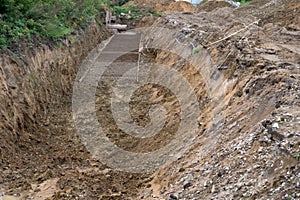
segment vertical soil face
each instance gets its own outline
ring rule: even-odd
[[[61,48],[37,44],[34,48],[25,44],[21,44],[24,49],[19,51],[17,55],[6,49],[1,49],[1,66],[0,81],[1,91],[0,95],[1,107],[0,114],[1,118],[0,129],[3,140],[0,145],[0,156],[3,167],[11,162],[16,163],[21,162],[16,160],[10,155],[19,154],[19,147],[26,149],[28,146],[19,145],[18,142],[34,140],[39,140],[32,132],[35,128],[44,123],[49,126],[49,122],[43,122],[50,111],[51,104],[59,102],[61,98],[72,90],[72,86],[76,72],[82,61],[86,56],[88,52],[102,40],[108,37],[110,33],[95,26],[90,26],[82,36],[71,36],[66,42],[65,46]]]

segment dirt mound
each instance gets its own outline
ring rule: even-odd
[[[205,11],[209,12],[216,9],[226,7],[235,7],[229,3],[225,1],[206,1],[208,2],[201,3],[198,5],[197,10],[200,11]]]
[[[155,19],[153,15],[148,15],[150,16],[146,16],[142,18],[139,22],[136,27],[138,28],[143,27],[148,27],[152,25],[154,23]]]
[[[226,79],[224,89],[226,93],[225,101],[218,104],[225,111],[224,118],[212,123],[217,129],[205,130],[195,141],[194,148],[185,156],[166,168],[155,174],[150,188],[145,190],[142,195],[155,196],[159,199],[233,199],[241,197],[251,199],[265,199],[269,197],[276,199],[300,199],[298,183],[299,178],[294,174],[299,174],[299,146],[300,142],[299,131],[300,126],[295,124],[299,122],[299,78],[299,45],[300,27],[299,12],[300,2],[274,1],[263,1],[267,4],[260,4],[256,1],[258,7],[248,10],[238,11],[239,9],[224,8],[210,12],[195,13],[191,15],[179,15],[175,13],[169,13],[161,23],[165,26],[173,27],[191,37],[195,37],[199,44],[205,46],[216,65],[210,68],[218,67],[218,69]],[[258,18],[262,20],[258,24],[254,23]],[[241,15],[236,15],[237,11]]]
[[[158,0],[140,1],[134,0],[126,3],[124,6],[134,5],[138,7],[146,8],[151,7],[157,12],[192,12],[196,10],[195,6],[194,6],[190,3],[185,1],[181,1],[175,2],[172,0]]]
[[[172,0],[149,0],[145,1],[137,0],[133,0],[128,2],[123,6],[134,5],[138,7],[145,7],[143,8],[152,7],[154,8],[160,5],[165,5],[170,2],[172,2]]]
[[[191,3],[184,1],[179,1],[177,2],[172,2],[169,4],[165,6],[161,5],[158,5],[155,9],[156,11],[161,12],[192,12],[196,10],[196,7],[191,4]]]
[[[288,29],[300,29],[300,26],[291,28],[291,24],[299,24],[300,18],[299,14],[297,13],[300,13],[300,5],[299,1],[295,0],[288,1],[286,0],[279,1],[275,3],[271,1],[263,0],[265,1],[254,1],[247,5],[239,8],[237,9],[235,14],[239,15],[237,16],[242,16],[253,15],[260,19],[261,19],[261,24],[273,23],[287,28]]]

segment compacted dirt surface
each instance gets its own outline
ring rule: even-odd
[[[164,32],[150,32],[140,40],[142,48],[125,55],[118,59],[132,63],[136,66],[138,61],[145,67],[149,61],[171,66],[185,76],[191,82],[201,107],[198,120],[198,127],[188,150],[176,160],[162,169],[149,173],[132,173],[115,170],[98,161],[87,151],[76,131],[72,114],[72,91],[63,95],[59,102],[52,102],[50,112],[35,125],[28,127],[26,137],[19,136],[15,144],[18,148],[12,158],[1,163],[0,170],[0,191],[17,199],[183,199],[300,199],[300,38],[300,2],[296,0],[292,1],[279,1],[257,0],[241,8],[237,8],[216,3],[200,5],[197,11],[181,13],[166,13],[155,22],[152,27],[164,27],[181,34],[179,38],[174,37],[175,44],[168,40],[173,35],[164,35]],[[111,75],[108,71],[105,78],[97,87],[96,109],[99,122],[103,124],[109,138],[125,150],[136,152],[148,152],[161,148],[172,139],[172,134],[178,130],[180,106],[172,91],[158,85],[146,85],[135,92],[130,105],[134,122],[142,126],[149,124],[148,110],[152,104],[161,104],[166,108],[168,116],[167,124],[157,137],[139,141],[123,135],[114,122],[110,105],[110,100],[115,78],[121,74],[117,66]],[[189,60],[184,60],[173,53],[164,50],[146,49],[151,44],[175,46],[177,41],[187,48],[181,52],[187,52]],[[196,64],[201,75],[189,63]]]

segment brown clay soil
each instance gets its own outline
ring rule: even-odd
[[[184,1],[179,1],[177,2],[171,2],[166,5],[157,5],[155,9],[155,11],[160,12],[192,12],[196,10],[195,5],[194,7],[191,3]]]
[[[209,12],[216,9],[226,7],[235,7],[229,3],[225,1],[205,1],[207,2],[200,3],[197,7],[198,10],[201,11],[205,11]]]
[[[155,26],[164,26],[184,33],[208,51],[215,68],[224,79],[225,96],[217,105],[209,105],[210,99],[202,98],[208,96],[203,86],[205,77],[195,77],[193,72],[189,67],[182,69],[182,73],[187,75],[194,83],[200,101],[204,101],[207,106],[199,119],[199,134],[188,152],[169,166],[152,174],[134,174],[113,170],[92,158],[76,133],[72,118],[72,92],[64,94],[60,101],[49,104],[51,112],[37,124],[26,128],[26,137],[20,135],[13,145],[19,147],[9,159],[1,159],[0,174],[0,192],[15,196],[19,199],[114,199],[234,199],[238,198],[255,199],[300,199],[300,173],[299,162],[300,142],[300,96],[300,5],[299,1],[279,1],[273,5],[271,0],[257,1],[238,9],[220,6],[217,10],[210,7],[200,6],[198,13],[179,14],[175,13],[167,14],[156,22]],[[148,123],[147,113],[151,104],[158,102],[168,108],[168,115],[176,115],[179,109],[176,100],[172,93],[157,86],[145,87],[145,90],[138,90],[133,101],[133,117],[137,124],[143,125]],[[133,138],[128,138],[122,142],[116,133],[110,138],[127,150],[141,152],[159,148],[172,138],[172,131],[176,130],[176,116],[160,137],[141,143],[127,143]],[[97,109],[105,112],[98,113],[98,119],[111,131],[118,131],[114,123],[109,109],[110,87],[111,82],[99,84],[98,90]],[[159,51],[149,55],[159,63],[174,64],[174,68],[179,67],[178,56]],[[168,11],[192,11],[190,6],[183,6],[178,10],[177,5],[171,3]],[[256,20],[260,21],[244,31],[239,31]],[[217,120],[220,113],[226,116],[226,120]],[[232,37],[213,43],[235,32]],[[217,119],[211,120],[210,115],[215,115]],[[164,137],[164,142],[158,142]],[[145,103],[149,99],[153,101]],[[196,53],[192,56],[197,57]]]
[[[194,7],[191,3],[184,1],[179,1],[175,2],[171,0],[159,0],[141,1],[136,0],[134,1],[130,1],[123,6],[133,5],[144,8],[151,7],[157,12],[192,12],[196,10],[195,5]]]
[[[128,5],[132,4],[137,6],[139,7],[148,8],[146,7],[151,7],[155,8],[158,5],[164,5],[168,3],[168,2],[172,2],[172,0],[156,0],[142,1],[136,0],[132,0],[128,2],[125,5],[125,6]]]

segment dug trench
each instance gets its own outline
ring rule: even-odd
[[[110,37],[110,33],[103,29],[92,27],[80,38],[63,49],[40,46],[36,52],[25,47],[27,57],[22,59],[6,51],[2,57],[0,80],[1,84],[1,143],[0,192],[22,199],[214,199],[222,198],[229,199],[240,197],[252,199],[272,197],[276,199],[281,198],[299,198],[299,116],[299,63],[299,20],[296,19],[300,6],[298,2],[284,2],[284,9],[289,11],[277,21],[270,17],[282,12],[282,7],[267,8],[270,12],[268,16],[252,15],[247,12],[247,18],[242,17],[245,9],[222,8],[207,12],[178,14],[170,13],[156,21],[141,39],[142,51],[137,50],[124,55],[116,60],[115,64],[121,61],[132,63],[140,62],[140,74],[149,67],[149,63],[155,63],[159,66],[166,65],[177,72],[188,81],[195,94],[200,109],[197,114],[197,125],[187,151],[173,162],[161,169],[150,173],[129,173],[113,169],[95,159],[83,144],[74,125],[72,107],[73,84],[80,65],[92,48],[96,47],[89,57],[97,56],[97,50],[104,48],[100,42]],[[154,137],[138,140],[121,131],[116,123],[111,106],[112,92],[116,84],[116,80],[126,72],[120,71],[113,75],[106,71],[103,80],[99,81],[96,93],[96,102],[97,118],[110,140],[125,150],[139,153],[152,152],[168,144],[174,137],[182,120],[180,102],[173,91],[158,84],[146,84],[135,91],[129,105],[130,113],[135,124],[145,126],[150,123],[149,110],[153,104],[160,104],[166,108],[167,120],[162,130]],[[153,72],[160,74],[161,67],[152,67]],[[180,89],[180,80],[173,79],[174,85]],[[263,6],[254,4],[250,6],[259,6],[258,10],[264,10]],[[226,39],[221,39],[233,33],[237,33]],[[245,24],[250,26],[242,32]],[[140,60],[135,56],[141,54]]]

